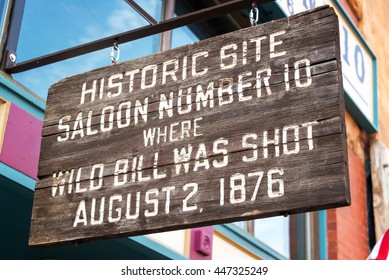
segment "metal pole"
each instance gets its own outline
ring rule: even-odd
[[[4,51],[5,45],[7,38],[9,26],[10,25],[11,11],[13,0],[7,0],[1,3],[0,6],[0,29],[1,27],[0,34],[1,34],[0,41],[0,58],[1,62],[2,62],[4,57]],[[0,63],[0,66],[4,64]]]
[[[173,18],[174,14],[175,4],[175,0],[164,0],[164,7],[163,16],[163,20],[167,20]],[[170,49],[172,44],[172,30],[168,30],[168,31],[163,32],[161,36],[161,46],[160,50],[162,51]]]
[[[125,0],[125,2],[126,2],[136,11],[145,19],[151,24],[154,25],[156,25],[158,22],[142,8],[133,0]]]
[[[312,244],[311,237],[312,239],[311,232],[311,214],[309,211],[308,213],[304,213],[305,219],[305,259],[307,260],[311,260],[312,258],[312,253],[311,255],[312,249]]]
[[[2,68],[6,68],[11,67],[16,64],[16,52],[22,21],[25,4],[25,0],[14,0],[11,4],[11,10],[9,22],[9,28],[7,33],[6,31],[6,39],[4,47],[4,51],[2,55],[2,59],[1,64]]]

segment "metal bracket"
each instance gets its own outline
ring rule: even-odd
[[[13,5],[11,9],[10,16],[7,20],[9,24],[8,25],[8,30],[2,58],[1,65],[3,69],[7,69],[16,65],[16,58],[17,60],[16,52],[22,21],[24,10],[25,4],[25,0],[14,0]]]
[[[251,0],[233,0],[204,9],[159,22],[159,23],[140,7],[132,0],[124,0],[150,23],[150,25],[128,31],[74,47],[36,58],[5,67],[5,71],[9,73],[17,73],[29,70],[64,60],[92,52],[110,47],[115,43],[120,44],[146,37],[184,26],[214,18],[237,11],[238,10],[251,7]],[[257,0],[258,4],[264,4],[269,2],[273,2],[276,0]]]
[[[16,58],[17,60],[16,53],[17,52],[10,50],[6,50],[5,53],[4,60],[4,64],[6,68],[13,67],[16,63]]]

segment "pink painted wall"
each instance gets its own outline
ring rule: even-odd
[[[3,145],[0,154],[0,162],[1,162],[19,171],[32,178],[37,180],[38,163],[40,151],[42,126],[42,121],[33,116],[17,106],[13,104],[11,104],[10,110],[6,127]]]

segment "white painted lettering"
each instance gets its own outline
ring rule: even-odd
[[[252,149],[252,155],[253,156],[249,157],[245,155],[242,157],[242,161],[245,162],[252,162],[257,160],[258,158],[258,147],[256,143],[250,143],[252,142],[248,139],[256,140],[257,138],[257,134],[251,133],[253,134],[246,134],[243,136],[242,143],[242,148],[247,148]]]
[[[172,81],[177,81],[176,72],[177,72],[179,67],[179,63],[178,59],[174,59],[170,60],[163,62],[162,80],[162,84],[165,84],[167,81],[167,77],[170,76]],[[169,65],[173,65],[173,69],[169,70],[167,70]]]
[[[157,81],[157,65],[148,65],[142,69],[141,80],[141,89],[146,89],[151,88],[155,86]],[[147,73],[151,71],[152,72],[151,77],[151,82],[150,79],[147,79]],[[149,84],[146,83],[149,82]],[[147,80],[149,81],[146,81]]]
[[[168,214],[170,213],[170,205],[171,195],[171,191],[175,190],[175,186],[170,186],[172,187],[163,187],[161,191],[166,193],[165,208],[165,213]]]
[[[170,92],[169,99],[167,99],[166,95],[162,93],[161,95],[160,93],[159,111],[159,119],[163,119],[164,117],[164,112],[165,110],[169,118],[173,116],[173,106],[174,92]]]
[[[138,69],[134,69],[136,70],[128,71],[124,74],[127,76],[130,76],[129,87],[129,93],[131,93],[132,92],[134,88],[134,84],[135,74],[139,73],[141,71]]]
[[[228,165],[228,152],[226,148],[220,148],[217,146],[221,145],[225,146],[228,145],[228,140],[223,138],[220,138],[213,142],[213,153],[216,155],[222,154],[223,156],[223,160],[221,161],[213,160],[213,167],[218,168],[224,167]]]
[[[273,175],[277,174],[282,176],[284,173],[283,169],[281,168],[274,168],[270,169],[267,175],[268,179],[268,195],[270,198],[279,197],[283,195],[284,193],[284,180],[279,178],[280,179],[275,179],[274,180]],[[274,190],[273,186],[274,184],[278,184],[278,190]]]
[[[77,227],[79,223],[80,224],[83,224],[85,227],[87,224],[87,217],[85,200],[81,200],[77,209],[75,219],[73,225],[73,227]]]
[[[113,127],[114,113],[114,106],[107,106],[102,109],[101,119],[100,124],[100,129],[102,132],[106,132],[111,131]],[[109,126],[106,126],[106,116],[108,110],[108,121],[107,125]]]
[[[238,75],[238,92],[239,100],[240,102],[245,101],[251,100],[252,99],[252,95],[246,96],[244,96],[244,89],[247,88],[251,88],[252,86],[251,82],[245,83],[243,83],[243,78],[246,77],[253,75],[251,71],[248,71]]]
[[[157,151],[155,154],[154,152],[154,156],[153,171],[153,178],[156,179],[162,179],[166,177],[168,175],[165,173],[158,173],[158,162],[159,154]]]
[[[186,104],[186,109],[183,109],[182,106],[182,98],[183,90],[181,89],[179,89],[177,103],[177,110],[178,114],[182,115],[191,112],[192,108],[192,100],[191,95],[192,89],[191,87],[187,89],[187,94],[185,94]]]
[[[198,132],[198,128],[200,128],[199,124],[197,122],[202,120],[204,118],[202,117],[197,117],[199,118],[195,118],[194,121],[194,130],[193,134],[195,137],[202,136],[203,134]]]
[[[272,93],[270,86],[270,82],[269,82],[271,75],[271,68],[267,67],[269,68],[263,68],[256,71],[256,83],[257,93],[257,97],[261,97],[262,95],[262,80],[265,87],[267,95],[271,95]],[[266,76],[263,77],[261,76],[264,72]]]
[[[299,136],[299,126],[295,125],[290,125],[292,126],[287,126],[283,127],[283,140],[282,138],[283,146],[283,153],[288,155],[291,154],[296,154],[300,151]],[[292,130],[290,129],[294,130],[294,140],[295,146],[293,150],[288,149],[288,144],[287,146],[288,140],[288,130]]]
[[[81,99],[80,104],[84,104],[85,102],[86,95],[90,94],[90,102],[93,102],[95,100],[95,96],[97,88],[97,80],[94,80],[92,83],[92,88],[87,89],[87,83],[85,82],[83,83],[82,88]]]
[[[91,212],[91,217],[90,224],[93,225],[99,225],[103,223],[104,215],[104,209],[105,201],[105,197],[103,197],[100,199],[99,216],[98,220],[97,221],[95,217],[96,215],[96,198],[94,198],[92,199]]]
[[[114,179],[114,187],[116,187],[124,185],[127,181],[127,175],[129,164],[128,159],[120,159],[122,160],[117,160],[115,164]],[[118,177],[122,174],[122,178]]]
[[[135,213],[133,214],[131,214],[131,200],[132,196],[131,193],[128,193],[127,196],[126,215],[126,219],[130,220],[135,219],[136,219],[139,217],[140,209],[140,193],[139,190],[136,194],[135,209]]]
[[[237,173],[230,177],[230,189],[231,187],[230,194],[230,203],[233,204],[241,203],[245,201],[246,199],[246,192],[245,183],[246,185],[245,177],[243,174]],[[236,194],[239,193],[239,196]]]
[[[308,144],[309,150],[312,150],[314,148],[313,139],[313,131],[312,127],[313,125],[317,125],[319,123],[316,121],[312,121],[314,122],[310,122],[302,124],[303,127],[307,127],[307,134]]]
[[[145,156],[141,155],[140,154],[138,162],[137,173],[138,181],[141,182],[145,182],[151,180],[151,177],[149,176],[144,176],[143,178],[143,161],[144,157]]]
[[[233,79],[231,78],[223,78],[225,79],[220,79],[219,82],[218,94],[219,106],[220,106],[232,103],[233,101],[233,92],[232,88],[233,84]],[[225,92],[227,96],[226,100],[223,96],[223,95]]]
[[[130,125],[131,115],[130,110],[131,106],[131,102],[129,101],[128,101],[120,104],[119,105],[117,113],[117,124],[118,128],[124,128],[129,126]],[[125,107],[125,115],[124,122],[122,122],[122,112]]]
[[[89,136],[94,135],[98,133],[98,130],[96,129],[91,129],[92,125],[92,123],[93,111],[89,111],[88,113],[87,124],[87,130],[86,134]]]
[[[209,102],[209,108],[213,108],[214,106],[214,95],[213,97],[214,83],[212,82],[211,81],[207,87],[207,90],[205,94],[201,85],[198,85],[197,87],[196,98],[196,109],[198,112],[201,108],[201,104],[205,109],[208,105]]]
[[[182,147],[180,150],[177,148],[174,149],[174,162],[176,169],[176,175],[179,175],[181,171],[181,167],[183,164],[184,168],[184,172],[187,173],[188,173],[189,169],[189,163],[191,155],[193,148],[193,146],[189,144],[187,147]]]
[[[70,125],[68,124],[62,124],[65,122],[69,122],[71,118],[72,117],[68,115],[61,118],[60,119],[58,123],[58,130],[65,130],[65,136],[58,136],[57,139],[58,142],[62,142],[67,140],[69,139]]]
[[[243,41],[242,44],[242,64],[245,65],[247,64],[247,41]]]
[[[87,187],[81,188],[81,179],[82,167],[80,167],[77,172],[76,178],[76,182],[75,193],[82,193],[87,191],[88,190]]]
[[[194,171],[197,171],[199,167],[203,167],[208,170],[210,166],[209,161],[207,157],[206,148],[204,143],[200,143],[195,157]]]
[[[167,126],[166,126],[164,127],[163,128],[163,132],[162,130],[159,126],[157,129],[157,144],[164,143],[168,142],[167,141]],[[161,140],[162,138],[162,142]]]
[[[270,58],[273,58],[282,56],[286,54],[286,51],[278,52],[276,54],[275,50],[275,47],[280,45],[284,42],[281,40],[275,41],[276,37],[282,35],[286,33],[286,30],[281,30],[283,31],[276,32],[272,34],[270,34]]]
[[[252,43],[255,43],[256,45],[256,62],[260,61],[261,59],[261,44],[262,40],[266,39],[268,37],[264,36],[259,37],[250,39],[251,44]]]
[[[91,173],[90,176],[90,185],[89,190],[92,191],[97,190],[101,188],[103,184],[103,180],[104,164],[94,164],[92,167]],[[98,174],[97,178],[98,178],[97,184],[95,184],[96,170],[98,170]]]
[[[83,123],[83,119],[82,112],[79,112],[77,115],[76,120],[73,127],[73,132],[71,138],[72,140],[75,139],[76,135],[79,135],[80,138],[83,138],[84,136]]]
[[[176,128],[179,124],[179,122],[175,122],[175,123],[170,124],[170,128],[169,139],[171,142],[174,142],[179,140],[179,138],[175,138],[174,135],[177,134],[177,130],[175,130],[175,126]]]
[[[197,77],[205,74],[208,72],[208,68],[206,67],[202,69],[204,70],[198,71],[197,68],[197,59],[200,57],[208,57],[208,52],[204,51],[201,52],[193,54],[192,59],[192,75],[193,77]]]
[[[116,74],[109,77],[108,82],[108,88],[111,89],[117,88],[116,93],[109,91],[107,92],[107,96],[111,98],[111,97],[115,97],[119,96],[122,92],[122,84],[121,80],[123,79],[123,74],[121,73],[117,74]],[[113,81],[118,80],[120,81],[115,82]]]
[[[269,140],[268,137],[268,131],[264,131],[263,134],[263,156],[264,158],[268,158],[269,157],[268,152],[268,145],[270,144],[274,144],[275,148],[275,157],[279,157],[280,153],[279,142],[279,130],[280,129],[276,128],[274,134],[274,140]]]
[[[190,211],[194,211],[198,209],[197,204],[194,204],[189,206],[188,204],[188,200],[190,199],[197,193],[198,189],[198,184],[196,183],[188,183],[183,186],[183,190],[186,191],[190,188],[192,188],[192,191],[184,198],[183,203],[183,211],[185,212]]]
[[[231,50],[229,49],[236,50],[237,50],[238,47],[237,44],[230,44],[222,47],[220,51],[220,65],[221,69],[229,69],[235,67],[237,64],[237,60],[238,58],[236,53],[234,52],[227,54],[226,55],[226,50]],[[227,59],[227,63],[226,61]]]
[[[143,134],[144,142],[145,147],[150,146],[148,145],[153,146],[154,144],[154,140],[156,128],[154,127],[155,128],[150,128],[146,130],[143,130]]]
[[[283,66],[285,67],[284,72],[284,76],[285,90],[288,91],[290,90],[290,84],[289,79],[290,81],[289,74],[289,66],[290,65],[286,64]]]
[[[310,60],[308,59],[304,59],[302,60],[296,61],[294,65],[294,70],[295,68],[294,74],[296,83],[296,87],[307,87],[311,85],[312,84],[311,69],[310,64]],[[307,81],[303,82],[300,80],[300,66],[301,64],[305,64],[306,80]]]
[[[109,222],[114,223],[118,222],[121,218],[121,207],[116,207],[114,210],[114,203],[115,201],[120,202],[122,201],[122,196],[120,195],[114,195],[110,197],[109,201],[108,220]],[[116,217],[112,216],[114,215],[114,211],[115,211]]]
[[[151,204],[153,205],[153,209],[152,210],[148,209],[146,209],[144,213],[145,217],[150,217],[155,216],[158,214],[158,210],[159,200],[158,201],[159,190],[157,189],[151,189],[147,191],[145,195],[145,200],[146,204]],[[155,196],[155,198],[150,198],[153,196]]]
[[[139,99],[137,99],[135,103],[134,114],[134,120],[135,124],[138,124],[139,119],[139,115],[142,118],[144,123],[146,123],[148,119],[148,98],[147,96],[144,100],[143,105]]]

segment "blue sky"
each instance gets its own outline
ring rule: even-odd
[[[149,24],[139,15],[123,0],[98,0],[92,1],[86,0],[49,1],[45,0],[27,0],[17,52],[17,63],[37,57],[119,33]],[[111,48],[102,50],[82,56],[14,75],[15,79],[42,97],[46,98],[49,86],[66,77],[111,64],[110,54]],[[121,51],[120,62],[153,53],[158,49],[159,36],[152,36],[119,46]],[[161,1],[157,0],[137,1],[155,18],[160,21]]]

